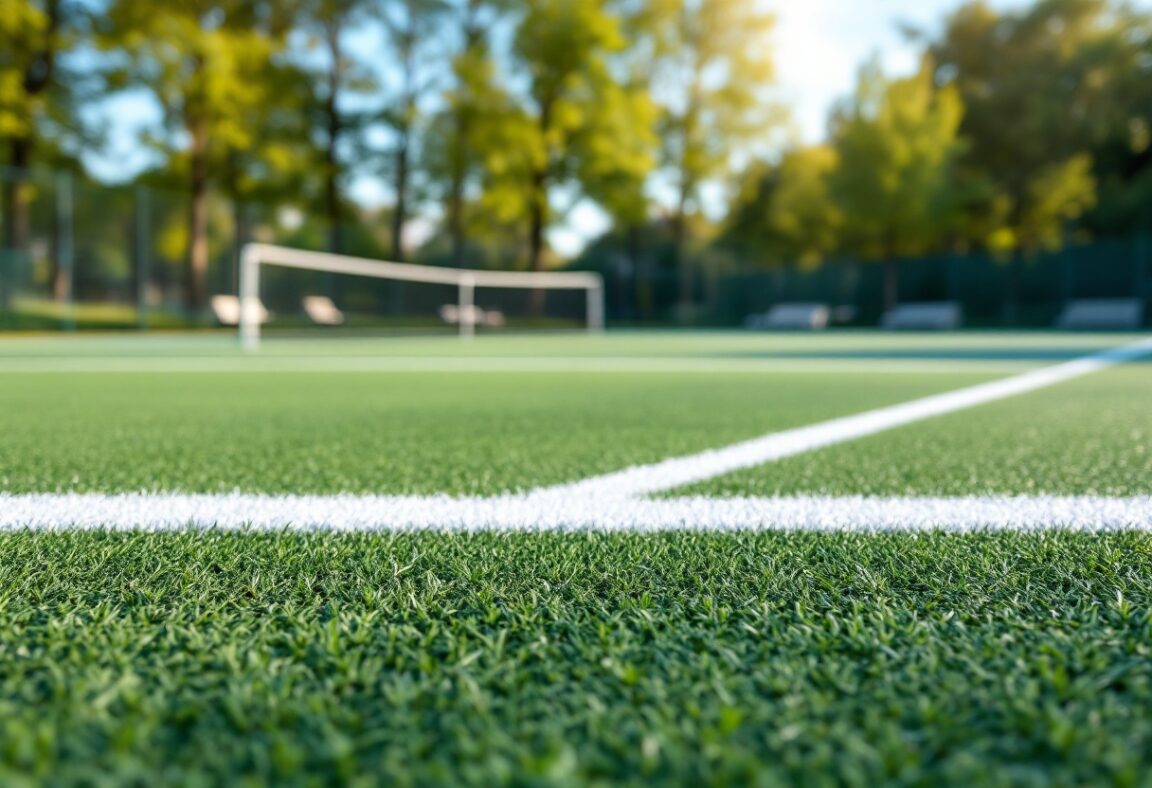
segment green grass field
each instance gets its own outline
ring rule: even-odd
[[[705,494],[764,495],[812,492],[838,494],[898,495],[942,495],[1055,493],[1060,494],[1149,495],[1152,488],[1152,365],[1134,364],[1017,398],[990,404],[978,410],[951,414],[851,443],[824,449],[696,485],[680,491]]]
[[[1145,530],[878,533],[684,530],[657,532],[271,532],[198,528],[122,532],[109,529],[0,528],[0,780],[1,784],[643,784],[1145,784],[1152,769],[1152,534]],[[1026,372],[1135,339],[1115,334],[773,335],[712,333],[491,337],[467,344],[445,338],[273,341],[250,357],[219,336],[28,338],[0,341],[0,489],[4,494],[157,492],[299,494],[497,495],[569,482]],[[861,495],[1152,495],[1152,362],[1144,361],[670,490],[656,496]]]
[[[108,491],[150,489],[192,491],[437,493],[493,494],[520,488],[569,481],[633,464],[648,462],[988,379],[988,375],[895,374],[854,379],[851,397],[830,384],[827,375],[792,375],[772,385],[760,375],[458,373],[366,373],[331,376],[308,373],[103,374],[65,375],[42,373],[12,376],[0,397],[0,485],[7,491],[99,490]]]

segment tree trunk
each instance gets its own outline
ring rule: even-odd
[[[147,327],[147,315],[149,303],[150,251],[150,222],[147,187],[137,185],[135,191],[133,205],[133,234],[132,245],[133,280],[139,328],[143,329]]]
[[[549,95],[540,98],[540,113],[537,119],[537,127],[546,149],[545,161],[541,166],[533,170],[530,179],[529,254],[528,258],[529,270],[536,272],[542,270],[545,247],[545,231],[547,227],[549,206],[549,181],[551,154],[547,147],[551,126],[551,119],[554,101]],[[537,287],[531,293],[530,310],[532,317],[539,317],[543,314],[545,299],[545,292]]]
[[[1015,248],[1012,253],[1009,264],[1007,279],[1006,296],[1003,311],[1005,326],[1014,326],[1019,322],[1020,312],[1020,273],[1023,251],[1019,248]]]
[[[341,121],[336,104],[339,78],[335,59],[330,76],[329,92],[324,107],[326,119],[327,135],[324,153],[324,207],[328,230],[327,250],[331,253],[338,254],[342,253],[344,244],[343,233],[343,208],[341,200],[339,177],[340,171],[337,146],[342,129]],[[321,286],[324,294],[330,298],[335,296],[335,280],[332,272],[327,272],[322,275]],[[338,57],[340,51],[336,48],[333,52],[333,58]]]
[[[3,183],[1,211],[2,209],[4,234],[0,250],[5,270],[0,270],[0,309],[7,310],[10,305],[16,270],[16,262],[28,249],[30,238],[30,207],[26,199],[28,172],[31,156],[31,139],[25,138],[13,138],[10,143],[10,160],[11,169]]]
[[[898,304],[899,291],[899,263],[894,255],[889,254],[884,261],[883,304],[885,312],[891,310]]]
[[[11,179],[6,179],[0,197],[0,209],[4,217],[4,237],[0,241],[0,255],[0,267],[6,261],[10,270],[0,270],[0,311],[9,309],[12,292],[12,280],[15,276],[14,259],[19,253],[27,251],[30,239],[30,218],[23,180],[29,177],[33,140],[30,136],[11,139],[10,150]],[[55,76],[59,32],[62,19],[61,0],[47,0],[44,9],[47,19],[47,26],[43,40],[47,42],[44,48],[35,52],[31,64],[21,76],[21,88],[27,97],[37,97],[49,88]]]
[[[328,252],[341,253],[343,244],[342,209],[339,180],[340,170],[338,147],[343,130],[343,126],[338,104],[344,65],[342,53],[341,38],[344,22],[343,16],[337,13],[326,18],[324,33],[330,62],[327,72],[327,90],[323,106],[326,136],[324,152],[324,205],[328,229]]]
[[[71,300],[73,291],[72,248],[72,210],[73,188],[70,174],[56,173],[54,185],[55,206],[52,215],[52,228],[50,246],[51,270],[51,289],[53,301],[67,302]],[[69,264],[64,264],[67,256]]]
[[[467,241],[464,214],[465,184],[467,172],[467,144],[470,124],[462,111],[457,111],[455,119],[456,133],[454,156],[448,195],[447,219],[451,248],[451,258],[454,266],[460,268],[466,267],[465,260]]]
[[[226,284],[228,292],[239,293],[239,271],[244,246],[248,243],[251,232],[247,207],[237,196],[233,196],[233,215],[234,249],[232,265]]]
[[[543,259],[545,248],[544,232],[547,224],[548,177],[544,170],[534,172],[531,180],[532,196],[530,204],[529,229],[529,250],[528,262],[530,271],[537,272],[543,270]],[[534,288],[531,292],[529,308],[532,318],[538,318],[543,315],[546,296],[544,289]]]
[[[639,279],[641,259],[641,227],[635,223],[629,223],[625,231],[625,252],[629,267],[628,276],[633,284]],[[637,298],[633,288],[629,288],[627,280],[620,282],[620,290],[621,294],[619,305],[621,316],[627,319],[634,319],[637,311]],[[630,292],[632,296],[632,303],[628,303]]]
[[[541,271],[543,266],[544,242],[544,233],[546,222],[547,202],[547,175],[542,171],[533,172],[531,179],[532,196],[530,200],[528,266],[531,271]]]
[[[676,207],[671,219],[670,227],[672,235],[671,262],[678,276],[679,284],[678,302],[681,310],[685,310],[693,301],[693,280],[691,267],[684,250],[687,234],[687,212],[692,186],[686,182],[681,182]]]
[[[683,204],[677,210],[671,220],[672,242],[671,254],[673,267],[677,271],[679,283],[679,295],[678,300],[682,308],[687,307],[693,301],[693,280],[691,267],[683,249],[686,236],[686,219]]]
[[[450,189],[448,204],[448,225],[451,248],[451,259],[454,266],[458,268],[471,267],[466,265],[466,259],[467,239],[464,224],[464,209],[463,178],[453,177]]]
[[[3,196],[4,230],[4,249],[22,251],[28,247],[30,231],[29,206],[25,198],[27,193],[26,182],[29,177],[29,167],[31,156],[31,140],[27,138],[13,138],[10,143],[10,160],[11,172],[4,182]]]
[[[208,235],[208,189],[207,135],[202,126],[194,125],[191,130],[190,169],[190,200],[188,220],[188,242],[186,268],[186,305],[193,314],[200,312],[206,302],[206,277],[209,260]]]
[[[331,87],[325,105],[325,111],[327,123],[327,138],[324,153],[324,201],[328,230],[328,252],[341,253],[343,244],[342,221],[342,209],[339,186],[339,165],[337,147],[341,130],[340,118],[336,106],[336,96],[335,89]]]
[[[403,232],[406,220],[409,172],[408,130],[400,131],[400,140],[396,149],[395,168],[395,202],[392,220],[392,259],[397,262],[405,262],[405,249],[403,237]]]

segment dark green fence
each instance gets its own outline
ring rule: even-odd
[[[982,252],[903,259],[898,262],[898,301],[957,301],[963,306],[966,325],[994,327],[1007,325],[1050,326],[1067,300],[1090,298],[1142,298],[1147,303],[1152,294],[1152,239],[1145,236],[1123,239],[1102,239],[1014,259],[999,258]],[[831,261],[812,271],[794,268],[736,273],[722,277],[711,317],[719,324],[737,324],[746,316],[782,302],[815,301],[852,308],[842,312],[858,325],[875,324],[883,310],[883,264],[874,262]]]
[[[137,185],[108,186],[60,172],[17,173],[0,170],[0,186],[18,183],[26,209],[19,216],[18,243],[0,247],[0,328],[151,327],[189,325],[205,319],[184,309],[187,196],[179,190]],[[687,294],[667,248],[644,251],[634,261],[609,244],[600,243],[574,265],[599,271],[605,276],[608,319],[618,324],[735,326],[781,302],[814,301],[841,308],[836,314],[848,325],[876,325],[883,310],[883,263],[833,259],[814,269],[761,266],[753,256],[714,251],[696,254],[690,261]],[[1091,240],[1017,259],[1002,259],[980,251],[899,260],[899,301],[955,300],[962,304],[967,326],[1050,326],[1067,300],[1077,298],[1136,297],[1146,301],[1145,317],[1152,318],[1152,234],[1128,238]],[[324,248],[328,227],[314,218],[267,205],[235,203],[213,193],[210,211],[210,269],[206,280],[211,293],[235,293],[237,251],[244,241],[255,239],[306,248]],[[340,293],[352,302],[369,297],[395,302],[412,295],[399,287],[382,294],[365,283],[363,293],[343,293],[356,282],[343,284]],[[351,235],[348,252],[369,256],[384,254],[375,239]],[[0,245],[13,237],[13,216],[0,213]]]
[[[878,261],[830,260],[815,268],[754,265],[752,260],[714,252],[691,259],[690,298],[685,305],[678,275],[667,260],[630,263],[622,254],[602,253],[588,256],[582,261],[600,271],[606,278],[609,319],[621,323],[691,323],[699,325],[733,326],[742,324],[747,317],[786,302],[822,302],[838,308],[840,319],[848,325],[875,326],[883,312],[884,264]],[[898,301],[958,301],[963,307],[966,325],[977,327],[1049,327],[1068,300],[1091,298],[1140,298],[1146,302],[1146,316],[1152,316],[1152,235],[1118,239],[1099,239],[1012,259],[979,252],[905,258],[898,261]]]

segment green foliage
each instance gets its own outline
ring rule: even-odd
[[[51,35],[49,18],[41,4],[26,0],[15,0],[0,7],[0,138],[34,135],[37,127],[37,119],[46,97],[42,94],[33,94],[27,89],[25,78],[34,58],[46,48],[55,48],[52,42],[47,40]]]
[[[0,774],[4,784],[88,785],[96,773],[109,783],[494,785],[653,784],[1139,784],[1152,767],[1152,586],[1152,539],[1146,534],[614,534],[253,534],[190,531],[185,533],[19,532],[0,535]]]
[[[654,25],[663,44],[656,94],[663,112],[660,134],[663,145],[663,159],[673,178],[677,194],[676,214],[680,218],[694,207],[702,185],[729,173],[738,153],[751,143],[767,142],[774,122],[778,119],[778,109],[764,96],[774,77],[771,38],[774,20],[756,0],[714,0],[708,3],[691,0],[665,0],[653,4]]]
[[[603,93],[599,105],[588,126],[587,132],[578,137],[576,145],[580,181],[586,193],[598,203],[613,219],[617,227],[635,226],[643,222],[648,214],[648,200],[645,190],[649,177],[656,166],[658,140],[654,128],[657,116],[657,108],[647,93],[633,86],[610,85]]]
[[[430,90],[434,78],[428,68],[439,27],[450,6],[442,0],[404,0],[383,4],[379,10],[388,43],[394,56],[392,65],[399,85],[390,95],[381,117],[391,132],[390,150],[386,158],[393,193],[392,260],[407,260],[404,238],[405,225],[415,197],[417,175],[414,165],[417,160],[416,150],[423,120],[421,101]]]
[[[658,163],[660,141],[656,133],[661,112],[653,97],[654,75],[667,51],[666,31],[660,26],[670,0],[617,0],[608,7],[617,16],[626,45],[611,53],[608,66],[614,78],[593,116],[591,132],[581,138],[580,177],[586,193],[610,215],[616,230],[628,232],[644,223],[649,215],[649,199],[645,189]]]
[[[957,133],[964,107],[955,88],[935,88],[930,67],[924,67],[912,77],[887,80],[875,64],[862,69],[855,97],[839,109],[833,120],[832,139],[840,162],[831,175],[831,193],[842,211],[845,242],[859,255],[888,258],[938,248],[951,219],[949,194],[953,167],[963,148]]]
[[[161,151],[165,182],[180,181],[195,196],[184,237],[192,281],[203,281],[208,258],[206,191],[219,188],[234,202],[288,204],[323,213],[329,249],[342,249],[363,212],[351,204],[346,189],[357,175],[385,176],[395,197],[384,213],[392,256],[402,256],[401,229],[432,200],[443,205],[443,220],[423,258],[465,265],[549,264],[546,235],[577,200],[593,200],[611,217],[613,233],[638,248],[645,224],[665,223],[669,250],[630,248],[629,258],[683,262],[680,302],[690,303],[692,274],[681,252],[695,229],[702,260],[713,237],[745,259],[815,266],[833,250],[855,257],[887,257],[976,246],[1015,255],[1057,247],[1084,232],[1129,233],[1150,226],[1152,199],[1152,14],[1116,0],[1045,0],[1003,11],[973,0],[953,11],[939,34],[912,33],[932,71],[892,80],[867,69],[856,95],[833,115],[828,141],[787,151],[767,165],[784,111],[773,100],[773,19],[762,0],[220,0],[163,4],[138,0],[7,0],[0,11],[0,138],[7,165],[24,170],[35,161],[73,166],[95,134],[89,110],[112,88],[143,87],[164,107],[165,128],[149,130],[146,142]],[[25,249],[30,241],[27,191],[11,186],[3,191],[5,246]],[[703,189],[736,186],[734,201],[702,214]],[[379,54],[355,44],[362,29],[380,35]],[[250,235],[236,211],[237,238]]]
[[[608,65],[609,54],[625,46],[618,19],[611,13],[605,0],[572,3],[565,0],[524,0],[512,47],[512,57],[528,81],[521,107],[503,117],[502,150],[490,150],[487,159],[489,174],[485,194],[498,216],[522,218],[527,224],[530,268],[537,269],[543,264],[544,234],[555,218],[553,203],[555,189],[573,182],[579,172],[582,155],[604,155],[610,146],[604,135],[617,129],[614,123],[597,118],[603,108],[616,113],[631,106],[615,99],[617,88]]]
[[[487,207],[505,208],[501,201],[490,201],[472,196],[481,186],[487,159],[498,156],[505,142],[506,123],[516,116],[514,100],[500,80],[490,30],[507,10],[510,0],[464,0],[448,15],[460,46],[451,61],[450,83],[442,95],[446,106],[428,125],[422,148],[422,164],[428,178],[430,191],[443,204],[445,216],[443,227],[451,245],[451,263],[462,267],[488,261],[489,255],[477,260],[477,247],[502,241],[501,222],[484,214]],[[506,221],[515,221],[516,211],[505,211]]]
[[[1138,32],[1149,23],[1147,15],[1139,16],[1107,0],[1044,0],[1021,10],[1000,13],[977,1],[961,7],[949,19],[945,30],[930,47],[941,78],[956,86],[964,100],[966,112],[961,131],[970,144],[963,167],[981,173],[993,187],[977,208],[995,227],[987,240],[993,248],[1027,251],[1060,245],[1065,228],[1096,203],[1097,181],[1092,156],[1107,140],[1128,136],[1131,125],[1149,116],[1149,107],[1134,100],[1130,80],[1150,73],[1148,64],[1138,65],[1145,42]],[[979,229],[987,231],[987,219]]]
[[[71,56],[90,34],[91,11],[85,6],[69,0],[7,0],[0,9],[0,139],[5,145],[3,165],[26,168],[33,163],[33,150],[37,160],[72,165],[82,146],[94,144],[99,139],[96,130],[80,115],[85,103],[102,96],[103,64],[80,66]],[[11,143],[28,141],[28,160],[19,161]]]
[[[791,148],[783,154],[777,164],[749,168],[743,177],[740,191],[733,204],[721,243],[742,253],[751,248],[761,264],[770,265],[797,263],[804,267],[816,267],[826,255],[838,248],[844,215],[832,197],[829,180],[838,167],[838,153],[828,145]]]
[[[287,0],[260,2],[197,0],[166,8],[164,13],[157,13],[154,4],[145,0],[113,0],[107,10],[101,42],[104,47],[126,51],[132,59],[125,80],[151,91],[163,108],[169,132],[154,139],[177,169],[185,169],[191,205],[187,219],[187,306],[194,312],[205,307],[209,249],[208,189],[223,160],[230,168],[230,190],[238,196],[245,187],[243,170],[254,165],[250,153],[265,144],[259,133],[266,129],[276,83],[269,79],[273,58],[285,41],[289,19]]]
[[[203,135],[208,145],[224,149],[248,150],[258,142],[248,118],[273,96],[262,75],[280,43],[277,36],[285,32],[277,27],[276,17],[262,18],[262,13],[271,13],[270,4],[241,2],[223,3],[216,0],[197,0],[166,8],[164,13],[156,13],[155,5],[145,0],[116,0],[109,6],[103,43],[108,47],[122,48],[135,58],[129,80],[151,90],[166,111],[167,122],[193,136]]]

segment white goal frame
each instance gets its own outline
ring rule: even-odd
[[[404,281],[455,285],[458,293],[459,333],[463,339],[475,334],[475,289],[487,287],[496,288],[585,290],[587,294],[586,309],[587,331],[596,333],[604,329],[604,288],[602,275],[594,272],[537,272],[474,270],[390,262],[324,252],[315,252],[261,243],[248,243],[242,249],[239,276],[239,335],[242,346],[250,349],[260,346],[260,322],[253,309],[243,306],[259,302],[260,267],[266,265]]]

